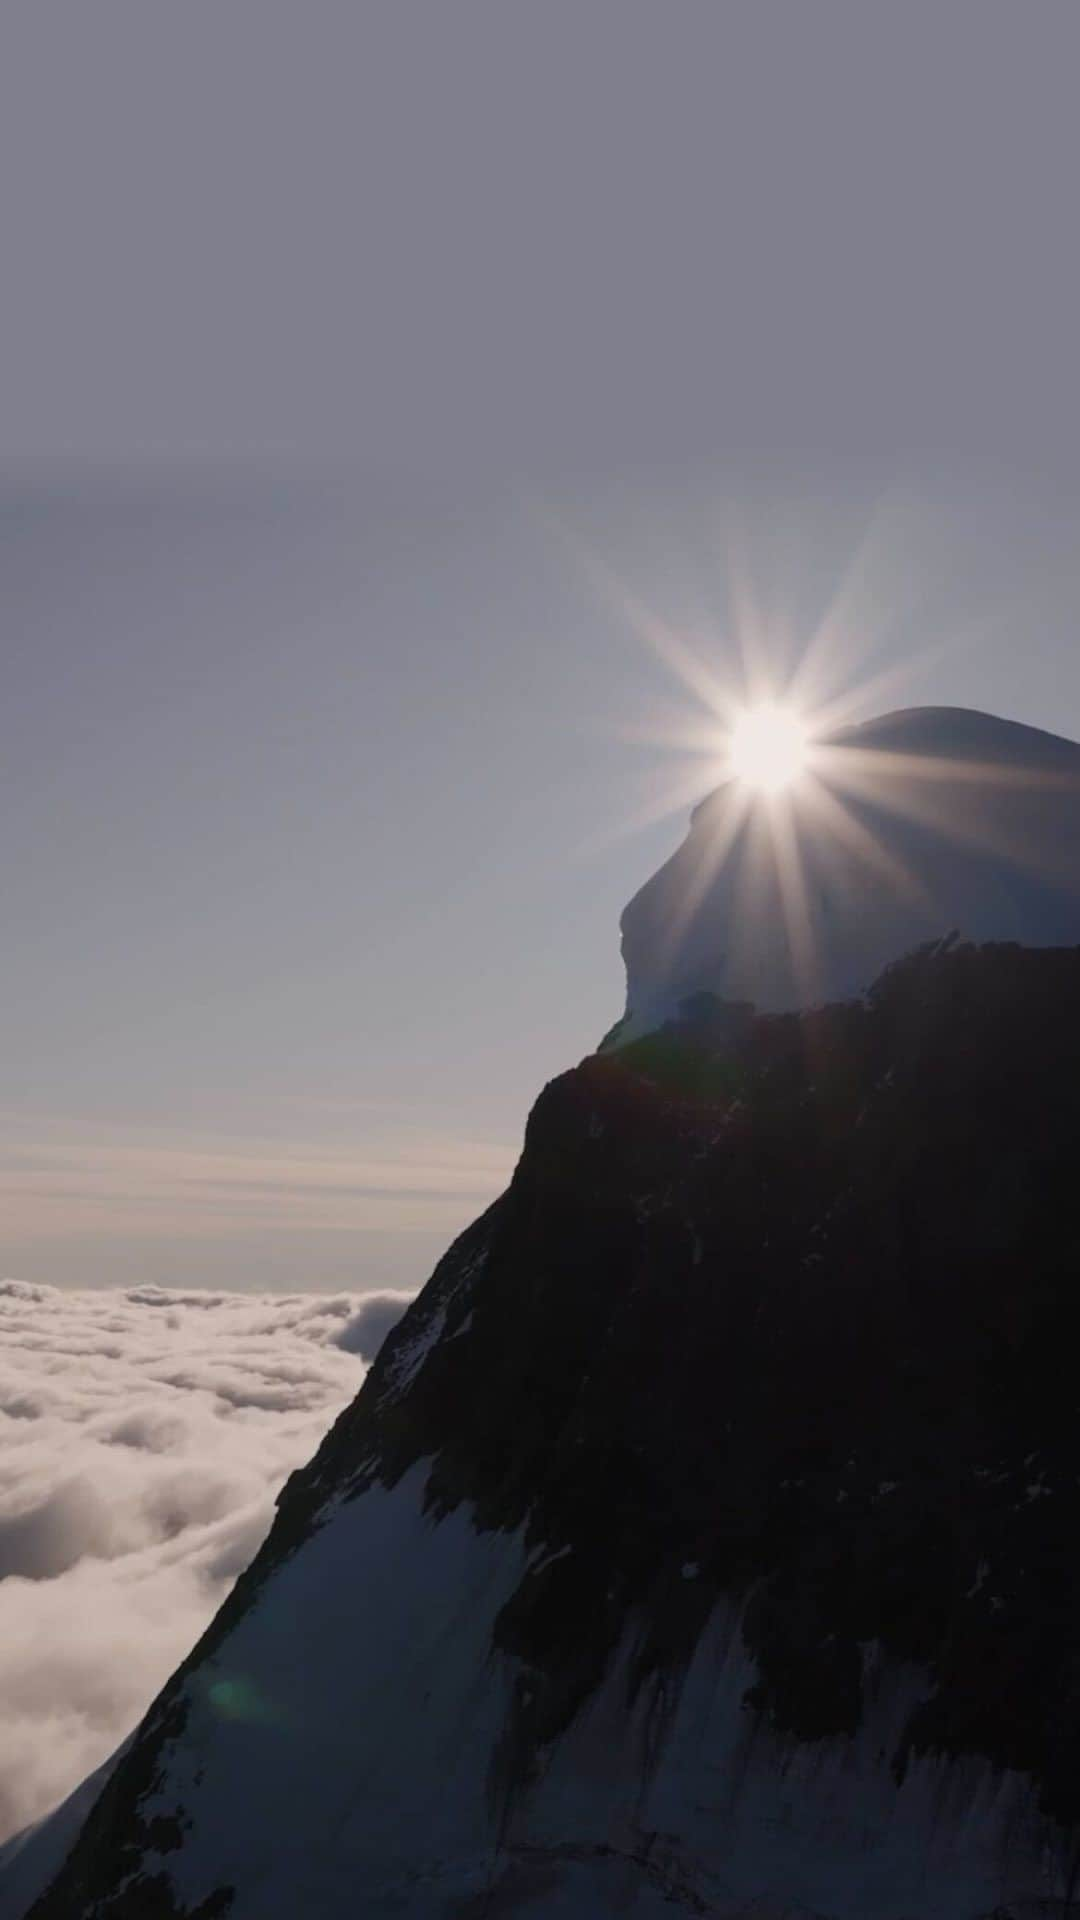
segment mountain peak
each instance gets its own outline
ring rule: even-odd
[[[71,1920],[579,1920],[759,1914],[777,1920],[1021,1920],[1068,1911],[1080,1876],[1080,1434],[1076,1418],[1076,1141],[1080,1134],[1080,921],[1072,889],[1080,748],[985,716],[924,709],[836,735],[791,801],[742,802],[743,865],[716,859],[731,787],[696,814],[686,845],[628,909],[629,962],[655,959],[644,933],[678,934],[689,973],[643,976],[652,1022],[548,1083],[534,1106],[510,1189],[450,1247],[312,1460],[283,1487],[273,1530],[207,1632],[149,1710],[92,1804],[64,1811],[0,1866],[0,1920]],[[792,1007],[783,996],[800,923],[814,932],[830,991]],[[750,859],[768,856],[787,890],[772,895]],[[750,904],[754,974],[733,935]],[[982,945],[947,936],[974,923],[1003,933]],[[780,863],[793,832],[800,865]]]
[[[971,940],[1056,947],[1080,942],[1080,745],[1034,728],[964,708],[901,709],[812,741],[805,771],[782,795],[756,796],[736,779],[726,779],[694,809],[685,842],[634,897],[622,915],[622,945],[627,974],[627,1011],[613,1038],[621,1045],[677,1016],[682,1002],[699,992],[773,1011],[818,1005],[859,995],[900,954],[952,934]]]

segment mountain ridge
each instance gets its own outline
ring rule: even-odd
[[[345,1913],[358,1884],[372,1916],[614,1912],[620,1899],[717,1915],[743,1911],[755,1872],[778,1914],[965,1920],[1009,1899],[1063,1898],[1074,1866],[1080,1799],[1080,1638],[1071,1623],[1080,1514],[1076,1428],[1073,1146],[1080,1120],[1080,953],[941,942],[895,966],[862,1001],[797,1015],[746,1016],[736,1042],[715,1004],[551,1081],[534,1108],[511,1188],[448,1252],[310,1465],[288,1481],[268,1543],[136,1737],[33,1920],[237,1920],[279,1912]],[[431,1661],[474,1661],[445,1713],[454,1784],[410,1784],[418,1753],[398,1754],[376,1788],[363,1727],[343,1743],[325,1722],[304,1730],[305,1701],[333,1696],[315,1643],[352,1616],[327,1567],[394,1652],[401,1711],[423,1745],[424,1710],[408,1676],[414,1659],[434,1700],[452,1684]],[[375,1797],[336,1830],[343,1858],[323,1883],[279,1834],[283,1786],[258,1771],[273,1744],[287,1776],[298,1746],[333,1776],[355,1766]],[[395,1692],[377,1671],[338,1680],[344,1696],[393,1715]],[[245,1768],[265,1811],[237,1840],[224,1811]],[[727,1743],[712,1769],[685,1761],[688,1713]],[[310,1640],[283,1652],[283,1621],[258,1623],[287,1585],[298,1592],[284,1613]],[[761,1836],[787,1805],[798,1845],[772,1862]],[[904,1850],[921,1858],[919,1892],[893,1858],[899,1806]],[[709,1778],[723,1787],[710,1823],[691,1811]],[[806,1834],[783,1778],[805,1770]],[[868,1835],[858,1846],[844,1823],[844,1780]],[[380,1622],[384,1602],[412,1620],[413,1644]],[[933,1833],[967,1865],[933,1870]],[[314,1856],[331,1844],[305,1799]],[[378,1552],[400,1572],[381,1597]],[[704,1668],[727,1707],[706,1706]],[[841,1836],[823,1850],[814,1820]]]

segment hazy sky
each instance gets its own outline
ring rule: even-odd
[[[0,21],[0,577],[5,961],[0,1264],[20,1280],[408,1287],[504,1180],[539,1085],[594,1044],[621,1009],[618,910],[681,834],[683,815],[625,832],[672,773],[707,782],[645,736],[690,702],[643,632],[651,618],[729,672],[749,615],[779,663],[817,641],[824,684],[861,686],[885,668],[898,677],[859,696],[858,712],[925,699],[977,705],[1080,736],[1078,258],[1074,244],[1080,15],[1073,5],[664,4],[319,4],[32,4]]]

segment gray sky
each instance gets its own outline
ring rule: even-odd
[[[621,1009],[618,909],[681,834],[682,815],[625,832],[672,774],[708,783],[647,736],[692,703],[643,635],[646,610],[728,673],[748,606],[776,664],[814,644],[824,683],[856,687],[860,711],[922,699],[971,703],[1080,736],[1076,182],[1079,15],[1073,5],[597,4],[133,4],[31,2],[0,21],[0,596],[5,957],[0,1263],[21,1279],[308,1286],[410,1285],[505,1177],[538,1086],[592,1045]]]

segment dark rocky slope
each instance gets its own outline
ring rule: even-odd
[[[720,1597],[736,1598],[757,1674],[740,1710],[798,1743],[854,1739],[867,1711],[867,1646],[923,1674],[920,1700],[880,1764],[898,1784],[920,1754],[977,1755],[1029,1777],[1056,1839],[1058,1892],[1069,1883],[1080,1792],[1080,951],[944,945],[891,968],[864,1002],[764,1018],[699,997],[679,1023],[562,1075],[538,1099],[510,1191],[453,1246],[310,1465],[286,1484],[272,1535],[201,1644],[150,1713],[32,1920],[213,1920],[232,1912],[237,1889],[224,1881],[198,1906],[184,1906],[170,1879],[170,1854],[185,1844],[185,1813],[153,1813],[189,1708],[186,1686],[306,1544],[326,1510],[427,1460],[425,1504],[435,1515],[469,1504],[479,1531],[524,1528],[544,1548],[499,1607],[490,1636],[517,1675],[487,1772],[493,1831],[505,1831],[551,1753],[597,1693],[632,1620],[638,1623],[626,1688],[648,1710],[644,1770],[659,1763],[687,1664]]]

